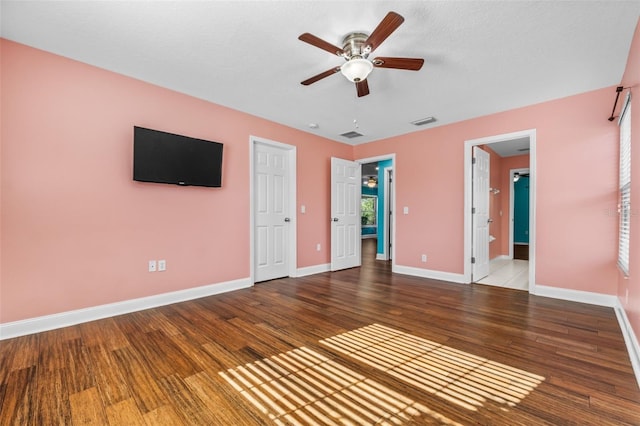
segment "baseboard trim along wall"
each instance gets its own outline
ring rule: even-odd
[[[632,366],[638,384],[640,387],[640,345],[633,330],[625,311],[618,298],[615,308],[616,314],[625,342]]]
[[[376,260],[381,260],[386,261],[388,260],[385,255],[384,253],[377,253],[376,256]]]
[[[618,303],[617,296],[590,292],[539,285],[535,285],[532,294],[539,296],[547,297],[595,305],[610,307],[616,307]]]
[[[250,278],[240,279],[172,292],[87,308],[7,323],[0,324],[0,340],[46,331],[119,315],[166,305],[204,297],[250,287],[252,286]]]
[[[419,277],[432,279],[436,280],[447,281],[458,283],[467,283],[463,274],[459,274],[440,271],[424,269],[413,267],[398,265],[393,266],[393,272],[408,275]]]
[[[307,267],[297,269],[297,277],[301,277],[330,271],[330,264],[321,264],[319,265],[315,265]]]

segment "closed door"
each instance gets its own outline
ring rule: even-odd
[[[490,158],[489,154],[478,147],[473,147],[472,181],[473,185],[472,214],[472,277],[473,281],[477,281],[485,277],[489,274],[489,225],[490,221],[489,212],[489,199]]]
[[[361,223],[360,210],[361,188],[361,171],[359,163],[332,157],[331,162],[331,271],[361,266]]]
[[[255,281],[258,282],[288,276],[290,257],[289,237],[290,227],[294,226],[290,211],[289,192],[289,154],[287,150],[257,142],[254,146],[254,197],[255,219],[254,239],[255,243]]]

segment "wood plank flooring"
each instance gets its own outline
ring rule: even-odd
[[[316,424],[581,425],[640,425],[640,394],[613,309],[532,296],[525,292],[479,285],[461,285],[391,274],[389,262],[374,261],[375,240],[364,240],[363,267],[294,279],[281,279],[258,284],[252,288],[8,340],[0,341],[0,425],[225,425]]]

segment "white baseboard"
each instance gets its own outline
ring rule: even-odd
[[[639,386],[640,386],[640,345],[623,307],[618,298],[616,298],[617,302],[615,309],[616,315],[623,335],[634,373]]]
[[[459,274],[439,271],[425,269],[399,265],[395,265],[392,272],[402,274],[438,280],[444,281],[448,281],[456,283],[467,283],[463,274]]]
[[[616,296],[590,292],[546,286],[537,284],[533,288],[532,294],[539,296],[547,297],[595,305],[601,306],[612,307],[616,307],[618,302]]]
[[[511,260],[512,258],[508,255],[499,255],[490,260],[492,261],[497,260]]]
[[[376,260],[381,260],[385,261],[388,260],[385,254],[383,253],[377,253],[376,256]]]
[[[321,264],[319,265],[315,265],[298,269],[297,272],[297,277],[301,277],[315,274],[330,271],[330,264]]]
[[[361,237],[361,239],[377,239],[377,235],[375,234],[362,234]]]
[[[123,314],[199,298],[250,287],[253,286],[249,277],[236,280],[166,293],[109,304],[27,319],[8,323],[0,324],[0,340],[51,330]]]

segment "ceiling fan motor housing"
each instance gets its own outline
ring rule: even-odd
[[[355,32],[347,35],[343,40],[343,48],[344,54],[342,55],[347,61],[355,58],[359,58],[366,59],[371,51],[371,46],[368,46],[365,44],[369,36],[365,33],[359,32]]]

